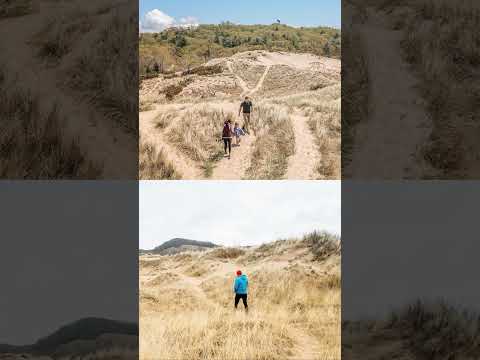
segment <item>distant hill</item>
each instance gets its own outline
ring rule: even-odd
[[[45,337],[40,339],[35,343],[31,345],[19,346],[15,346],[4,344],[0,344],[0,353],[24,353],[47,354],[54,354],[59,348],[64,347],[69,344],[83,340],[94,340],[106,334],[123,335],[138,337],[138,325],[136,324],[106,319],[100,318],[84,318],[67,325],[63,326],[53,333]]]
[[[300,53],[310,53],[321,56],[340,58],[341,54],[341,30],[327,27],[303,27],[297,28],[282,24],[262,25],[236,25],[228,22],[217,25],[201,25],[195,28],[185,29],[171,28],[159,33],[140,33],[140,75],[144,76],[152,73],[182,70],[202,64],[214,58],[227,57],[239,52],[257,50],[280,51]]]
[[[163,255],[174,254],[185,251],[202,251],[219,246],[211,242],[207,242],[187,239],[181,238],[174,238],[158,246],[151,250],[140,250],[139,253],[142,254],[158,254]]]

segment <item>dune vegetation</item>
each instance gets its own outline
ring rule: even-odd
[[[401,308],[394,310],[382,320],[342,321],[342,356],[346,359],[361,359],[367,357],[373,360],[392,358],[411,359],[476,359],[480,357],[480,352],[478,344],[480,331],[477,313],[451,305],[444,301],[428,301],[418,300]]]
[[[480,124],[477,120],[479,112],[480,89],[477,85],[479,76],[477,68],[480,63],[480,41],[477,29],[480,23],[480,5],[474,1],[422,0],[370,0],[364,1],[350,0],[348,4],[354,6],[356,19],[361,23],[377,26],[378,31],[389,31],[399,37],[399,52],[402,59],[408,66],[408,70],[418,82],[412,92],[418,92],[418,102],[429,119],[427,138],[418,147],[418,152],[415,156],[422,168],[416,176],[426,178],[476,178],[480,173],[478,162],[480,155],[480,148],[475,134],[479,132]],[[346,152],[347,158],[351,149],[352,127],[359,121],[366,118],[367,112],[360,107],[354,105],[344,107],[344,118],[348,121],[353,120],[351,126],[344,126]],[[344,79],[348,81],[343,87],[357,94],[357,98],[367,100],[368,92],[362,91],[361,84],[368,84],[368,73],[360,79],[355,79],[353,73],[345,73]],[[355,54],[365,54],[361,41],[356,41],[345,47],[347,54],[354,45]],[[364,73],[363,66],[353,66],[348,64],[344,67],[356,70],[359,76]],[[383,20],[381,27],[369,18],[372,16]],[[345,95],[346,105],[354,97]],[[353,56],[345,56],[345,61],[353,61]]]
[[[140,38],[140,75],[145,78],[161,73],[188,69],[202,64],[214,58],[227,57],[239,52],[257,50],[282,51],[304,53],[311,53],[322,56],[339,58],[341,51],[341,30],[325,27],[309,27],[295,28],[284,24],[262,25],[237,25],[226,22],[218,25],[201,25],[190,29],[173,28],[157,33],[141,33]]]
[[[338,237],[326,233],[316,232],[299,239],[288,239],[249,248],[217,248],[203,252],[186,252],[170,256],[145,255],[140,257],[140,358],[145,360],[162,358],[185,359],[340,359],[340,243]],[[249,312],[245,313],[241,302],[236,312],[233,307],[232,283],[236,269],[241,269],[249,276]]]

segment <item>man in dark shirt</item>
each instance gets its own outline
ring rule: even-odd
[[[249,129],[250,125],[250,117],[251,113],[253,110],[253,105],[251,101],[248,96],[246,96],[244,101],[240,104],[239,115],[240,117],[240,114],[243,110],[244,128],[245,132],[248,134],[250,133]]]

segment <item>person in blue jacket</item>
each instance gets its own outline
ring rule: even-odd
[[[248,312],[247,296],[248,292],[248,279],[246,275],[244,274],[239,270],[236,273],[237,277],[236,277],[234,282],[235,304],[235,310],[237,307],[240,299],[242,299],[245,309]]]

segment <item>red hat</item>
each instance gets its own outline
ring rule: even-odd
[[[236,274],[239,276],[242,274],[241,270],[237,270]]]

